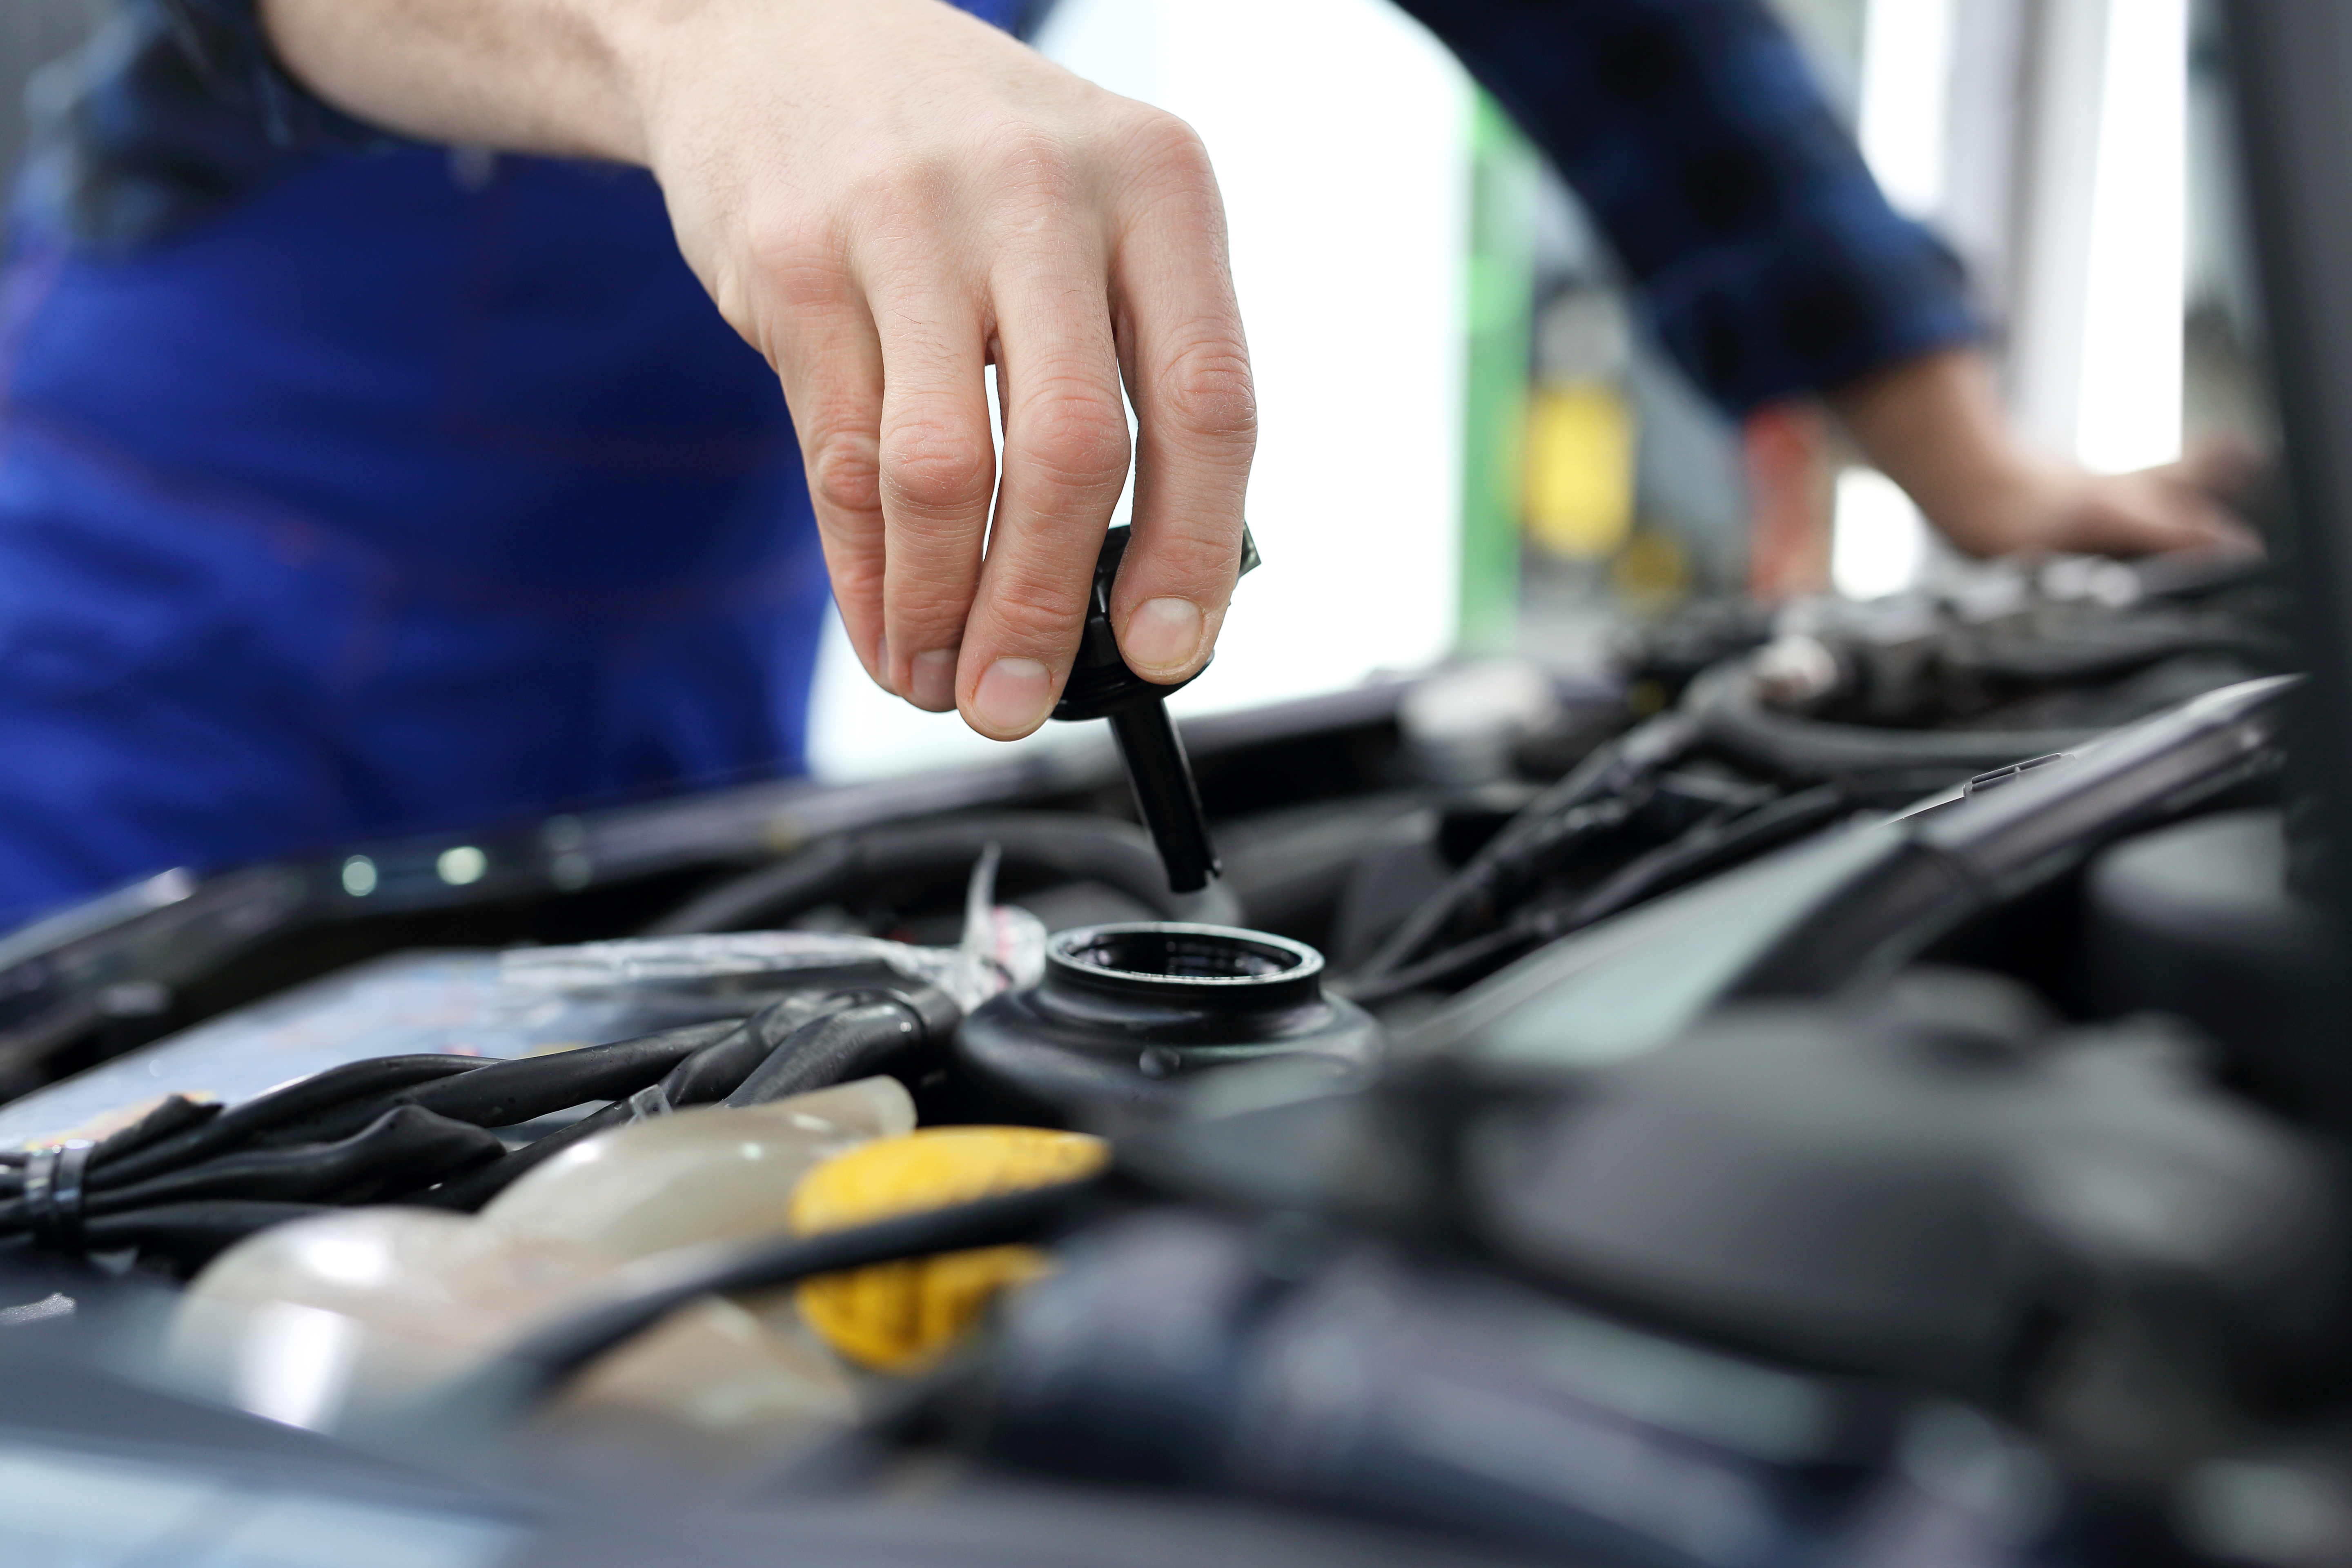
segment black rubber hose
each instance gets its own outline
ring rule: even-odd
[[[1386,976],[1411,967],[1463,915],[1502,903],[1508,889],[1525,881],[1564,841],[1616,825],[1627,813],[1609,808],[1648,788],[1656,775],[1688,754],[1698,740],[1696,727],[1680,714],[1668,712],[1599,747],[1563,779],[1546,789],[1408,917],[1357,971],[1355,978],[1369,992]]]
[[[925,999],[867,993],[836,1011],[805,1024],[782,1042],[723,1101],[730,1107],[751,1106],[867,1076],[891,1058],[932,1041],[944,1041],[961,1017],[951,1000],[930,987]]]
[[[659,1080],[691,1055],[732,1035],[745,1020],[736,1018],[689,1025],[624,1041],[533,1058],[502,1062],[478,1072],[404,1091],[399,1099],[455,1119],[485,1126],[510,1126],[589,1101],[618,1099]]]
[[[1635,905],[1818,830],[1851,809],[1844,793],[1833,785],[1821,785],[1766,805],[1730,821],[1702,826],[1634,860],[1565,908],[1527,910],[1500,929],[1476,936],[1397,970],[1347,984],[1341,988],[1351,1000],[1370,1006],[1431,985],[1467,984],[1536,947],[1579,931]]]
[[[92,1165],[120,1159],[139,1149],[206,1123],[225,1113],[226,1108],[217,1102],[197,1101],[177,1093],[171,1095],[136,1122],[120,1129],[97,1143],[90,1155]]]
[[[693,1053],[735,1032],[743,1020],[725,1019],[684,1026],[625,1040],[530,1058],[491,1061],[478,1070],[403,1089],[381,1100],[340,1106],[318,1118],[271,1131],[263,1142],[314,1142],[342,1138],[396,1104],[416,1105],[443,1116],[480,1126],[510,1126],[587,1102],[619,1099],[656,1082]]]
[[[770,1004],[726,1036],[682,1061],[660,1080],[660,1100],[670,1108],[722,1101],[784,1041],[803,1026],[828,1011],[828,996],[794,993]]]
[[[1349,980],[1334,988],[1362,1006],[1375,1006],[1415,991],[1451,984],[1465,976],[1477,978],[1525,953],[1538,939],[1525,921],[1517,920],[1502,928],[1470,938],[1398,969]]]
[[[680,1062],[660,1080],[657,1109],[673,1109],[721,1101],[808,1024],[839,1005],[840,997],[797,994],[782,997]],[[532,1169],[602,1131],[629,1123],[637,1113],[631,1104],[617,1101],[586,1118],[456,1179],[415,1201],[459,1212],[474,1212]]]
[[[93,1216],[200,1199],[258,1199],[290,1202],[324,1202],[363,1184],[373,1186],[394,1182],[417,1183],[462,1172],[502,1155],[505,1145],[489,1131],[413,1106],[398,1106],[385,1111],[367,1128],[334,1143],[238,1151],[128,1185],[89,1193],[86,1211]]]
[[[1751,672],[1743,664],[1716,671],[1694,683],[1682,705],[1708,742],[1732,758],[1787,781],[1810,783],[1849,779],[1878,773],[1939,771],[1950,784],[2030,758],[2075,750],[2105,731],[2097,728],[1996,731],[1903,730],[1824,721],[1777,711],[1761,701]]]
[[[819,997],[796,993],[779,999],[676,1064],[660,1080],[657,1100],[664,1108],[709,1103],[723,1099],[803,1024],[823,1012]],[[532,1169],[602,1131],[629,1123],[637,1113],[630,1104],[617,1101],[577,1121],[440,1187],[416,1200],[429,1206],[473,1213]]]
[[[101,1163],[93,1150],[89,1184],[94,1192],[116,1188],[224,1151],[272,1130],[310,1119],[331,1108],[354,1100],[373,1100],[421,1082],[486,1068],[490,1063],[481,1058],[440,1055],[415,1055],[372,1058],[329,1068],[243,1103],[203,1123]]]
[[[1662,715],[1600,750],[1534,803],[1407,920],[1356,973],[1363,996],[1396,994],[1396,977],[1410,973],[1424,984],[1435,977],[1430,950],[1464,913],[1504,901],[1498,895],[1540,857],[1542,834],[1579,807],[1630,787],[1702,744],[1785,781],[1811,784],[1895,773],[1951,783],[2028,758],[2074,749],[2095,738],[2098,731],[1906,731],[1821,721],[1776,712],[1761,702],[1745,660],[1705,675],[1692,684],[1678,712]],[[1482,963],[1499,951],[1487,932],[1475,937]]]
[[[1234,895],[1215,884],[1192,894],[1175,894],[1154,843],[1142,829],[1113,818],[1075,814],[1003,814],[876,826],[829,836],[786,859],[708,892],[646,929],[650,936],[741,930],[781,923],[793,915],[850,896],[881,879],[925,873],[950,879],[965,872],[991,843],[1000,847],[1004,873],[1101,882],[1140,902],[1160,919],[1228,925],[1241,923],[1243,911]]]
[[[452,1408],[479,1412],[489,1400],[525,1408],[557,1387],[572,1373],[658,1322],[677,1308],[703,1296],[778,1287],[821,1275],[950,1252],[1046,1239],[1065,1229],[1090,1204],[1102,1178],[1093,1178],[1014,1193],[807,1237],[782,1237],[745,1246],[717,1244],[648,1260],[625,1271],[613,1294],[527,1334],[488,1368],[443,1395]]]
[[[629,1124],[633,1118],[628,1103],[617,1101],[573,1123],[445,1183],[410,1200],[417,1205],[473,1213],[523,1175],[576,1144],[606,1130]]]
[[[2076,686],[2116,679],[2184,656],[2218,656],[2259,670],[2291,668],[2294,659],[2283,632],[2244,609],[2145,605],[2120,614],[2105,609],[2051,623],[2044,617],[1987,626],[1944,641],[1937,661],[1952,676],[2012,686]]]
[[[89,1157],[89,1163],[116,1158],[155,1141],[208,1121],[221,1113],[224,1108],[215,1102],[192,1100],[184,1095],[173,1094],[131,1125],[123,1127],[96,1143]],[[0,1171],[0,1195],[11,1195],[22,1191],[24,1177],[21,1160]]]
[[[1634,905],[1813,833],[1853,809],[1843,789],[1825,784],[1780,798],[1729,820],[1705,824],[1631,862],[1577,901],[1552,937],[1590,925]]]

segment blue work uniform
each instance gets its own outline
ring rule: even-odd
[[[17,200],[0,338],[0,925],[168,865],[221,866],[380,836],[466,828],[798,767],[824,581],[796,444],[770,368],[725,325],[677,252],[656,184],[641,171],[417,146],[360,127],[304,93],[269,60],[249,0],[132,0],[69,78],[57,78]],[[1882,202],[1790,44],[1755,0],[1409,0],[1563,163],[1648,295],[1656,329],[1702,383],[1732,407],[1860,372],[1971,331],[1948,255]],[[1017,26],[1015,0],[971,0],[968,10]]]

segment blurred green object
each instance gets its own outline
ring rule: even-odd
[[[1534,260],[1533,219],[1538,174],[1538,154],[1494,99],[1480,91],[1473,107],[1471,206],[1458,632],[1458,647],[1468,654],[1508,651],[1516,644],[1520,531],[1530,352]]]

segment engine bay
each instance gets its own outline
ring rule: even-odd
[[[142,888],[11,939],[0,957],[0,1227],[15,1260],[0,1345],[209,1419],[315,1433],[336,1464],[417,1467],[446,1507],[568,1539],[754,1525],[814,1553],[992,1562],[1066,1528],[1065,1562],[1187,1556],[1657,1563],[2327,1561],[2352,1544],[2342,1493],[2343,1069],[2333,919],[2309,889],[2292,671],[2273,573],[2242,558],[2008,563],[1898,600],[1701,607],[1624,637],[1602,682],[1499,660],[1185,727],[1223,878],[1177,892],[1107,749],[875,786],[782,785]],[[88,1390],[16,1405],[9,1426],[45,1430]]]

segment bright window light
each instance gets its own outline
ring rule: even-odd
[[[1928,527],[1915,504],[1892,480],[1874,469],[1848,468],[1840,474],[1836,487],[1832,559],[1832,578],[1838,594],[1857,600],[1878,598],[1913,586],[1927,563]]]
[[[1945,144],[1953,30],[1953,0],[1868,0],[1859,109],[1859,141],[1870,168],[1894,205],[1915,217],[1931,217],[1940,210],[1945,192]]]
[[[2186,186],[2187,0],[2110,0],[2091,222],[2076,457],[2086,466],[2099,471],[2123,471],[2172,460],[2181,452]]]

